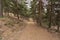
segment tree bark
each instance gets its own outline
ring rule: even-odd
[[[4,16],[3,15],[3,7],[2,0],[0,0],[0,17]]]
[[[39,0],[39,2],[38,7],[39,5],[38,9],[39,13],[38,12],[39,16],[38,14],[39,17],[39,21],[38,19],[40,26],[42,26],[42,18],[43,6],[42,0]]]

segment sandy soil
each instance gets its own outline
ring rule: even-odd
[[[26,21],[25,19],[24,22],[25,22],[25,25],[22,25],[22,29],[20,28],[20,26],[18,27],[18,24],[16,28],[14,28],[15,29],[15,31],[12,31],[12,29],[4,25],[5,21],[2,21],[2,19],[0,18],[0,34],[1,36],[0,37],[2,37],[2,40],[60,40],[60,34],[55,32],[48,32],[47,29],[39,27],[33,21]],[[16,29],[18,29],[17,31]],[[16,24],[15,24],[16,25]],[[18,27],[18,28],[17,27]]]

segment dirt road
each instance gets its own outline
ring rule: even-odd
[[[6,29],[8,30],[4,30],[6,31],[2,34],[2,37],[3,35],[2,40],[60,40],[60,35],[57,33],[51,33],[46,30],[46,29],[40,27],[36,27],[38,26],[33,22],[29,21],[31,22],[24,21],[26,22],[26,27],[22,30],[14,32],[10,32],[12,31],[10,29],[6,27],[2,28],[2,30]]]

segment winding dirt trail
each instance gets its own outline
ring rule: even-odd
[[[38,27],[33,23],[29,24],[31,23],[29,23],[22,33],[23,34],[16,36],[19,38],[16,40],[60,40],[57,34],[51,33],[49,32],[45,29]]]
[[[7,29],[9,28],[4,28],[8,30],[9,31],[7,31],[4,33],[3,34],[4,37],[5,35],[5,39],[3,36],[3,39],[1,40],[60,40],[60,35],[57,33],[51,33],[46,30],[46,29],[39,27],[37,27],[37,26],[34,22],[30,21],[25,21],[26,23],[26,27],[21,31],[13,32],[15,33],[10,32],[10,30]],[[3,30],[4,30],[4,29],[3,28]],[[8,34],[9,33],[9,36]]]

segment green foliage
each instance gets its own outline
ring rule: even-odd
[[[16,15],[29,16],[28,12],[27,14],[28,10],[25,2],[24,3],[20,3],[13,0],[4,0],[3,3],[4,8],[3,6],[4,10],[4,12],[10,12],[15,14]],[[22,1],[24,0],[20,0]]]

